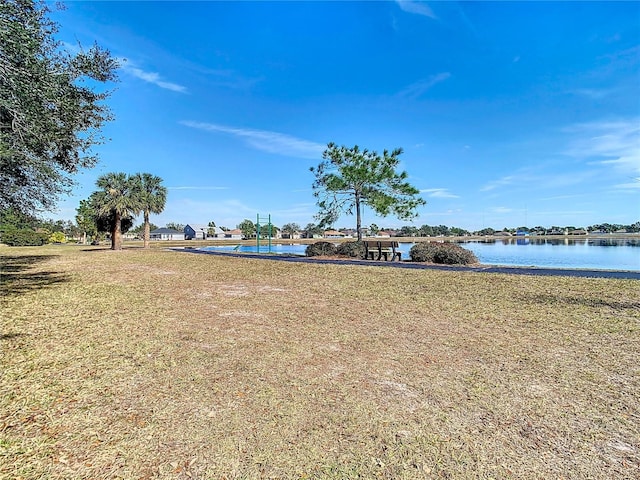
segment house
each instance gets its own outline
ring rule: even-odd
[[[345,234],[341,232],[334,230],[326,230],[324,233],[324,238],[344,238]]]
[[[286,232],[281,232],[281,238],[284,239],[298,239],[302,238],[302,236],[301,232],[297,231],[292,233]]]
[[[379,231],[376,236],[377,237],[390,238],[391,236],[391,232],[387,231]]]
[[[185,234],[176,230],[171,229],[167,228],[158,228],[150,232],[150,240],[158,241],[162,240],[166,241],[171,240],[185,240]]]
[[[184,235],[186,240],[193,240],[191,239],[199,240],[203,240],[210,236],[215,236],[213,235],[209,235],[209,230],[217,230],[204,224],[189,224],[184,227]]]
[[[340,230],[340,234],[341,232],[344,237],[350,237],[357,236],[357,229],[345,228]],[[361,230],[362,236],[367,236],[369,235],[369,231],[367,227],[361,227]]]
[[[220,237],[218,238],[233,239],[237,239],[241,240],[243,236],[241,230],[239,229],[235,229],[233,230],[229,230],[222,233],[224,233],[224,237]]]

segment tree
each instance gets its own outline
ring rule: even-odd
[[[236,226],[242,231],[243,238],[251,238],[255,236],[256,232],[256,226],[250,219],[246,219]]]
[[[136,178],[129,177],[124,173],[109,173],[98,178],[96,184],[101,190],[93,194],[93,204],[95,209],[100,217],[108,217],[110,222],[111,242],[111,250],[122,250],[122,234],[121,221],[124,219],[130,219],[139,213],[143,208],[143,204],[140,198],[139,191],[139,186]]]
[[[13,208],[9,208],[0,210],[0,240],[4,243],[15,245],[41,245],[43,240],[37,236],[35,231],[38,227],[38,222],[37,218]]]
[[[377,224],[373,223],[372,223],[369,228],[370,231],[372,235],[376,236],[380,231],[380,229]]]
[[[145,225],[144,223],[140,223],[142,224],[138,225],[130,230],[128,232],[133,233],[140,237],[144,235]],[[149,226],[150,231],[152,231],[159,228],[159,227],[152,222],[151,223],[150,221]]]
[[[412,226],[403,226],[398,230],[397,235],[399,237],[416,237],[419,235],[419,231],[416,227]]]
[[[392,213],[400,219],[411,220],[417,216],[415,211],[418,206],[427,204],[422,198],[418,197],[419,191],[407,182],[408,173],[396,171],[402,149],[395,149],[390,153],[384,149],[382,157],[374,151],[360,150],[357,145],[352,148],[340,147],[330,142],[323,154],[323,161],[316,167],[310,167],[316,178],[313,184],[314,196],[318,199],[317,204],[320,210],[317,216],[321,226],[331,225],[338,219],[341,212],[352,214],[355,208],[356,218],[356,226],[358,241],[362,240],[362,206],[367,205],[377,214],[384,217]]]
[[[305,227],[303,231],[305,235],[306,238],[313,238],[315,234],[316,235],[322,235],[323,231],[322,227],[313,223],[308,223]]]
[[[76,222],[83,234],[82,244],[86,244],[87,240],[87,235],[93,239],[98,233],[96,220],[97,214],[92,204],[91,199],[81,200],[79,206],[76,210]]]
[[[104,141],[99,132],[104,123],[111,119],[110,111],[103,103],[110,93],[95,90],[99,85],[116,79],[117,61],[105,50],[96,45],[72,55],[54,37],[59,26],[48,18],[49,10],[45,2],[37,0],[3,0],[0,4],[0,186],[0,208],[14,207],[28,214],[53,207],[61,193],[68,193],[73,182],[72,175],[80,169],[95,166],[98,156],[91,151],[93,146]]]
[[[300,230],[300,226],[296,223],[288,223],[282,226],[282,232],[288,234],[290,239],[292,239],[295,233],[299,232]]]
[[[207,236],[214,237],[215,237],[216,231],[216,225],[214,221],[212,221],[208,223],[208,225]]]
[[[115,218],[115,214],[111,211],[107,211],[102,208],[102,192],[93,192],[88,199],[80,201],[80,205],[76,210],[76,221],[83,237],[83,243],[86,243],[87,237],[91,237],[93,242],[99,241],[107,233],[112,234]],[[128,231],[133,225],[133,218],[130,216],[121,217],[120,224],[120,231],[123,233]]]
[[[163,180],[159,177],[148,173],[139,173],[130,178],[133,185],[135,200],[139,205],[142,211],[144,227],[143,242],[144,248],[149,249],[150,231],[151,231],[149,217],[151,213],[158,214],[163,211],[166,203],[167,193],[167,188],[161,185]]]
[[[269,237],[273,238],[277,237],[278,227],[272,224],[261,224],[260,227],[260,238],[269,238]],[[256,233],[257,235],[257,230]]]
[[[181,232],[183,232],[185,227],[183,224],[172,222],[170,222],[165,225],[166,228],[175,230]]]

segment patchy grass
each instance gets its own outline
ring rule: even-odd
[[[69,246],[34,248],[0,248],[2,260],[0,328],[0,479],[177,478],[181,479],[300,478],[340,479],[359,478],[630,478],[640,477],[640,299],[637,281],[539,277],[338,265],[303,264],[137,249],[118,252]]]

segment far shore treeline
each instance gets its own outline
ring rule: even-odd
[[[640,234],[640,221],[629,225],[608,223],[596,224],[586,227],[565,226],[507,227],[501,229],[485,228],[476,232],[456,227],[423,225],[419,227],[407,225],[400,228],[389,228],[379,227],[374,224],[368,227],[363,227],[364,236],[373,236],[384,234],[394,237],[430,237],[489,236],[502,233],[514,235],[523,234],[533,235],[598,234]],[[20,238],[24,237],[30,240],[27,244],[63,243],[67,241],[86,241],[85,235],[86,229],[78,219],[82,220],[81,216],[73,220],[63,220],[43,219],[36,216],[21,213],[12,209],[0,210],[0,243],[12,243],[4,240],[14,236],[19,232]],[[301,228],[296,223],[287,223],[281,228],[273,226],[273,232],[296,232],[302,237],[311,238],[323,234],[323,229],[312,222]],[[140,238],[144,236],[144,221],[134,227],[132,222],[129,226],[128,232]],[[217,226],[222,230],[241,229],[252,221],[246,219],[234,226]],[[182,230],[185,225],[177,222],[170,222],[164,227]],[[342,234],[355,236],[354,228],[337,228]],[[152,230],[161,227],[150,222],[148,228]],[[97,240],[104,240],[106,235],[102,234]]]

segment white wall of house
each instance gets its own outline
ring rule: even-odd
[[[157,241],[173,241],[184,240],[186,236],[182,233],[172,234],[167,234],[164,233],[160,234],[151,234],[150,236],[150,240]]]

